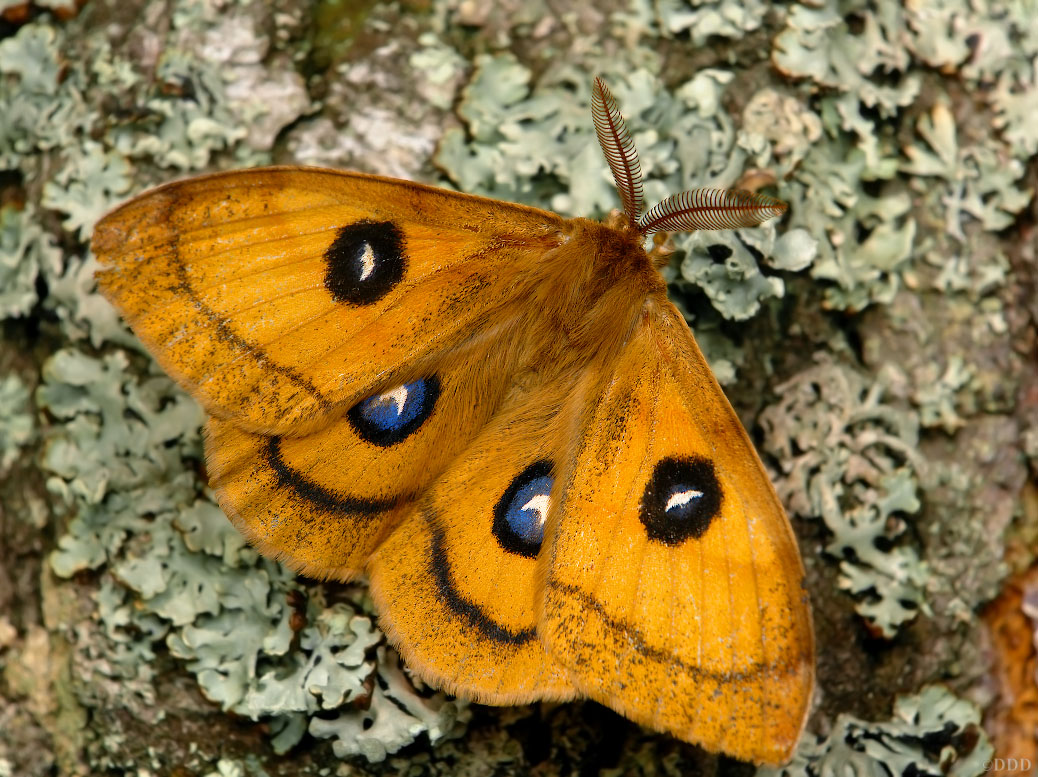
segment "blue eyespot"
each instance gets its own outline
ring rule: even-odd
[[[367,422],[383,430],[390,431],[398,430],[417,417],[423,408],[426,390],[424,381],[418,381],[408,384],[404,384],[360,403],[359,414]]]
[[[420,428],[434,410],[440,391],[440,384],[435,375],[395,387],[361,401],[348,412],[348,418],[360,436],[371,443],[384,447],[396,444]]]
[[[545,524],[550,510],[553,479],[553,464],[547,460],[540,460],[530,465],[514,478],[495,506],[493,532],[500,545],[507,551],[530,558],[535,558],[542,544]]]

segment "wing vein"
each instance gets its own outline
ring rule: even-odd
[[[260,355],[265,360],[273,364],[277,363],[264,351],[268,348],[290,338],[303,328],[318,320],[340,314],[339,309],[332,307],[312,316],[303,319],[291,328],[277,331],[275,337],[260,343],[247,339],[235,332],[239,339],[248,344],[249,349],[241,352],[230,360],[211,365],[212,369],[200,375],[196,385],[200,389],[218,376],[217,372],[225,373],[228,368],[248,356],[255,358]],[[424,345],[430,347],[461,330],[472,320],[459,317],[454,320],[454,327],[444,326],[426,339]],[[322,362],[332,353],[341,347],[342,343],[336,342],[329,348],[312,355],[308,361],[301,360],[291,369],[304,371],[316,363]],[[365,333],[375,326],[388,314],[396,310],[398,305],[394,304],[384,309],[362,328],[352,335],[351,340],[363,339]],[[237,310],[232,314],[219,313],[225,319],[268,303],[265,301]],[[426,280],[434,274],[452,269],[446,266],[416,280]],[[413,357],[415,351],[411,351],[399,360],[402,363]],[[409,282],[404,291],[410,290],[413,284]],[[313,289],[302,289],[303,293]]]

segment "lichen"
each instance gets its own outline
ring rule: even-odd
[[[787,195],[791,202],[790,226],[800,227],[818,239],[818,257],[809,270],[816,280],[826,281],[826,302],[830,307],[858,311],[874,303],[889,303],[901,285],[900,274],[912,256],[917,224],[910,214],[911,200],[903,185],[895,181],[884,183],[877,176],[886,176],[892,171],[883,161],[890,152],[880,148],[874,149],[871,155],[855,144],[853,136],[846,133],[837,105],[832,100],[823,106],[822,125],[834,136],[829,142],[812,145],[796,168]],[[881,188],[877,197],[864,192],[866,181],[877,181]]]
[[[465,702],[449,700],[441,693],[431,697],[417,692],[411,680],[404,675],[397,656],[380,648],[377,674],[367,709],[360,713],[342,713],[333,718],[312,718],[309,731],[316,737],[333,740],[333,751],[340,758],[361,755],[372,762],[383,761],[386,756],[413,742],[420,733],[426,733],[432,743],[461,734],[470,716]],[[409,725],[401,725],[401,721],[409,721]]]
[[[169,93],[157,95],[147,100],[145,106],[151,115],[144,121],[151,131],[144,134],[139,125],[113,131],[113,140],[133,157],[146,158],[159,166],[184,170],[205,168],[214,152],[230,148],[246,137],[247,131],[230,109],[218,69],[188,54],[174,50],[167,53],[159,63],[156,76],[160,82],[168,85]],[[176,96],[179,89],[195,95],[196,99],[184,100]]]
[[[748,101],[742,115],[742,124],[736,141],[751,152],[765,144],[773,154],[774,174],[779,178],[783,178],[797,167],[812,146],[820,142],[823,136],[823,126],[820,117],[807,105],[790,94],[785,94],[773,88],[764,88],[756,92]]]
[[[31,206],[21,209],[10,206],[0,207],[0,319],[27,315],[38,301],[37,281],[41,276],[45,278],[56,276],[62,268],[62,255],[52,235],[44,232],[37,220],[35,209]]]
[[[81,241],[88,239],[97,221],[116,204],[124,199],[131,186],[129,162],[121,155],[105,151],[100,144],[88,141],[69,149],[64,166],[44,185],[42,203],[45,207],[65,214],[63,225],[68,232],[78,232]]]
[[[1005,230],[1028,203],[1033,192],[1021,186],[1025,163],[1035,149],[1035,101],[1026,99],[1035,92],[1037,39],[1028,13],[1017,7],[1001,10],[975,7],[961,0],[895,5],[859,0],[827,0],[823,3],[794,5],[775,43],[772,60],[781,71],[831,91],[817,99],[824,126],[835,142],[820,144],[806,155],[795,176],[791,223],[828,238],[820,244],[821,257],[811,270],[814,277],[835,282],[826,295],[830,306],[855,311],[875,302],[888,303],[918,256],[942,270],[937,285],[973,289],[998,282],[1006,264],[985,243],[983,233]],[[873,110],[884,120],[916,100],[926,67],[963,74],[972,91],[988,102],[993,118],[965,143],[958,137],[964,117],[952,117],[947,91],[929,95],[933,106],[916,121],[916,137],[898,151],[889,125],[869,117]],[[926,231],[920,232],[912,211],[927,213]]]
[[[614,21],[629,27],[633,26],[646,35],[669,37],[679,35],[688,35],[693,45],[702,45],[711,37],[738,39],[761,27],[769,6],[761,0],[638,0],[630,0],[627,10],[614,14]]]
[[[21,454],[23,450],[35,442],[37,431],[35,420],[31,410],[31,397],[27,386],[17,374],[12,374],[0,379],[0,476],[4,476]]]
[[[955,400],[957,393],[969,385],[973,372],[961,357],[952,357],[942,371],[936,363],[927,364],[922,373],[917,376],[916,387],[911,399],[918,408],[921,425],[929,428],[938,427],[949,433],[953,433],[967,422],[957,411]]]
[[[409,63],[414,70],[421,96],[431,105],[441,110],[447,111],[452,105],[455,93],[461,82],[467,62],[455,49],[445,43],[435,34],[427,32],[418,39],[422,47],[410,56]]]
[[[728,319],[744,320],[756,315],[765,299],[784,297],[785,285],[781,277],[763,274],[762,266],[773,270],[798,271],[805,269],[816,257],[817,243],[805,230],[795,229],[778,236],[773,223],[756,229],[694,232],[683,244],[685,254],[680,266],[681,279],[702,290],[720,312]]]
[[[924,465],[916,450],[919,437],[918,420],[912,412],[884,402],[883,380],[872,382],[859,372],[834,362],[828,355],[819,354],[817,363],[776,388],[781,399],[761,412],[765,448],[783,469],[777,488],[785,504],[799,516],[821,518],[832,535],[825,550],[840,561],[840,587],[855,597],[855,609],[877,632],[889,638],[926,607],[925,588],[930,573],[915,547],[897,539],[906,531],[905,519],[919,510],[918,488]]]
[[[60,53],[62,40],[55,28],[45,24],[26,24],[13,36],[0,41],[0,82],[6,87],[0,91],[0,169],[16,169],[27,161],[26,157],[34,152],[72,144],[81,124],[82,101],[72,84],[61,78],[64,60]]]
[[[943,215],[943,228],[935,230],[920,248],[925,260],[938,271],[931,284],[943,290],[966,291],[978,299],[1004,284],[1007,262],[999,249],[993,245],[987,235],[1007,229],[1031,200],[1033,192],[1020,186],[1025,169],[1023,160],[1014,158],[1004,144],[990,136],[972,143],[961,143],[955,119],[947,102],[939,99],[928,113],[921,116],[916,125],[917,141],[905,147],[901,171],[912,176],[911,186],[929,213]]]
[[[200,460],[200,410],[188,397],[163,378],[138,379],[127,371],[128,358],[117,350],[98,360],[72,348],[56,353],[44,366],[43,383],[36,393],[37,403],[62,424],[48,435],[40,466],[48,474],[47,489],[57,498],[78,508],[50,561],[56,572],[66,577],[84,569],[93,569],[118,557],[128,536],[147,533],[150,525],[149,515],[162,507],[167,511],[193,503],[199,486],[184,461]]]
[[[980,712],[974,704],[956,696],[943,686],[933,685],[922,689],[919,693],[899,696],[895,702],[893,716],[889,721],[871,723],[847,714],[839,715],[826,739],[805,737],[788,765],[781,767],[763,767],[757,771],[757,777],[842,777],[851,774],[861,777],[887,777],[891,774],[971,777],[985,773],[994,752],[980,724]]]
[[[7,88],[0,90],[0,166],[41,182],[41,206],[63,214],[65,229],[86,241],[100,216],[142,184],[134,179],[135,161],[180,169],[198,169],[210,163],[215,153],[232,150],[242,164],[267,162],[272,135],[309,107],[297,78],[280,78],[286,63],[260,87],[232,97],[227,92],[224,75],[257,80],[256,70],[271,74],[260,62],[236,62],[237,47],[213,48],[214,29],[229,35],[228,24],[245,16],[223,18],[205,4],[187,4],[173,37],[190,48],[166,47],[154,67],[154,81],[141,76],[139,69],[112,52],[104,35],[95,34],[70,43],[63,30],[38,21],[23,25],[15,35],[0,42],[0,77]],[[0,213],[0,311],[26,311],[35,301],[34,281],[41,272],[52,292],[44,303],[62,320],[71,339],[89,338],[96,347],[107,341],[128,345],[133,343],[110,306],[93,291],[94,262],[88,253],[66,257],[63,268],[52,236],[40,234],[32,204],[21,215],[7,206]],[[111,102],[135,106],[113,118],[96,107],[102,96]],[[280,83],[277,100],[268,90]],[[80,56],[65,57],[78,46]],[[248,136],[257,146],[241,142]]]
[[[797,3],[786,17],[785,29],[775,38],[772,59],[779,71],[796,78],[807,78],[818,84],[855,95],[868,107],[877,109],[882,116],[893,116],[898,109],[909,105],[920,92],[920,73],[909,71],[910,55],[902,42],[902,33],[905,28],[904,11],[900,5],[866,0],[825,0],[817,3]],[[851,30],[852,19],[857,22],[857,30]]]

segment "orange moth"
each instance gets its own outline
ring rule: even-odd
[[[218,500],[234,524],[261,551],[312,577],[341,579],[367,574],[384,631],[419,677],[461,696],[492,705],[590,697],[647,726],[741,759],[772,764],[789,759],[802,728],[813,686],[814,644],[800,558],[791,527],[754,449],[682,319],[667,297],[661,249],[644,250],[647,233],[752,226],[785,211],[781,201],[743,191],[697,190],[670,197],[644,214],[640,161],[614,99],[600,79],[593,88],[593,119],[624,206],[602,223],[382,177],[321,169],[280,167],[220,173],[159,187],[118,208],[99,223],[93,237],[100,288],[170,375],[205,407],[207,465]]]

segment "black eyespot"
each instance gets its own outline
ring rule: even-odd
[[[712,461],[699,457],[668,457],[658,462],[645,489],[640,510],[640,519],[645,527],[649,539],[673,546],[681,544],[690,537],[701,538],[709,528],[713,519],[719,514],[722,501],[722,489],[716,477]]]
[[[348,411],[347,416],[357,432],[364,439],[376,445],[387,447],[398,443],[420,428],[432,413],[440,392],[440,381],[434,375],[429,377],[401,385],[361,401]]]
[[[514,478],[496,504],[494,510],[493,533],[504,550],[529,558],[536,558],[542,544],[545,524],[550,507],[550,495],[553,483],[553,464],[547,460],[540,460],[530,465]]]
[[[372,305],[386,295],[404,276],[406,265],[403,233],[391,222],[379,222],[361,221],[341,228],[326,252],[325,286],[336,301],[356,305]]]

